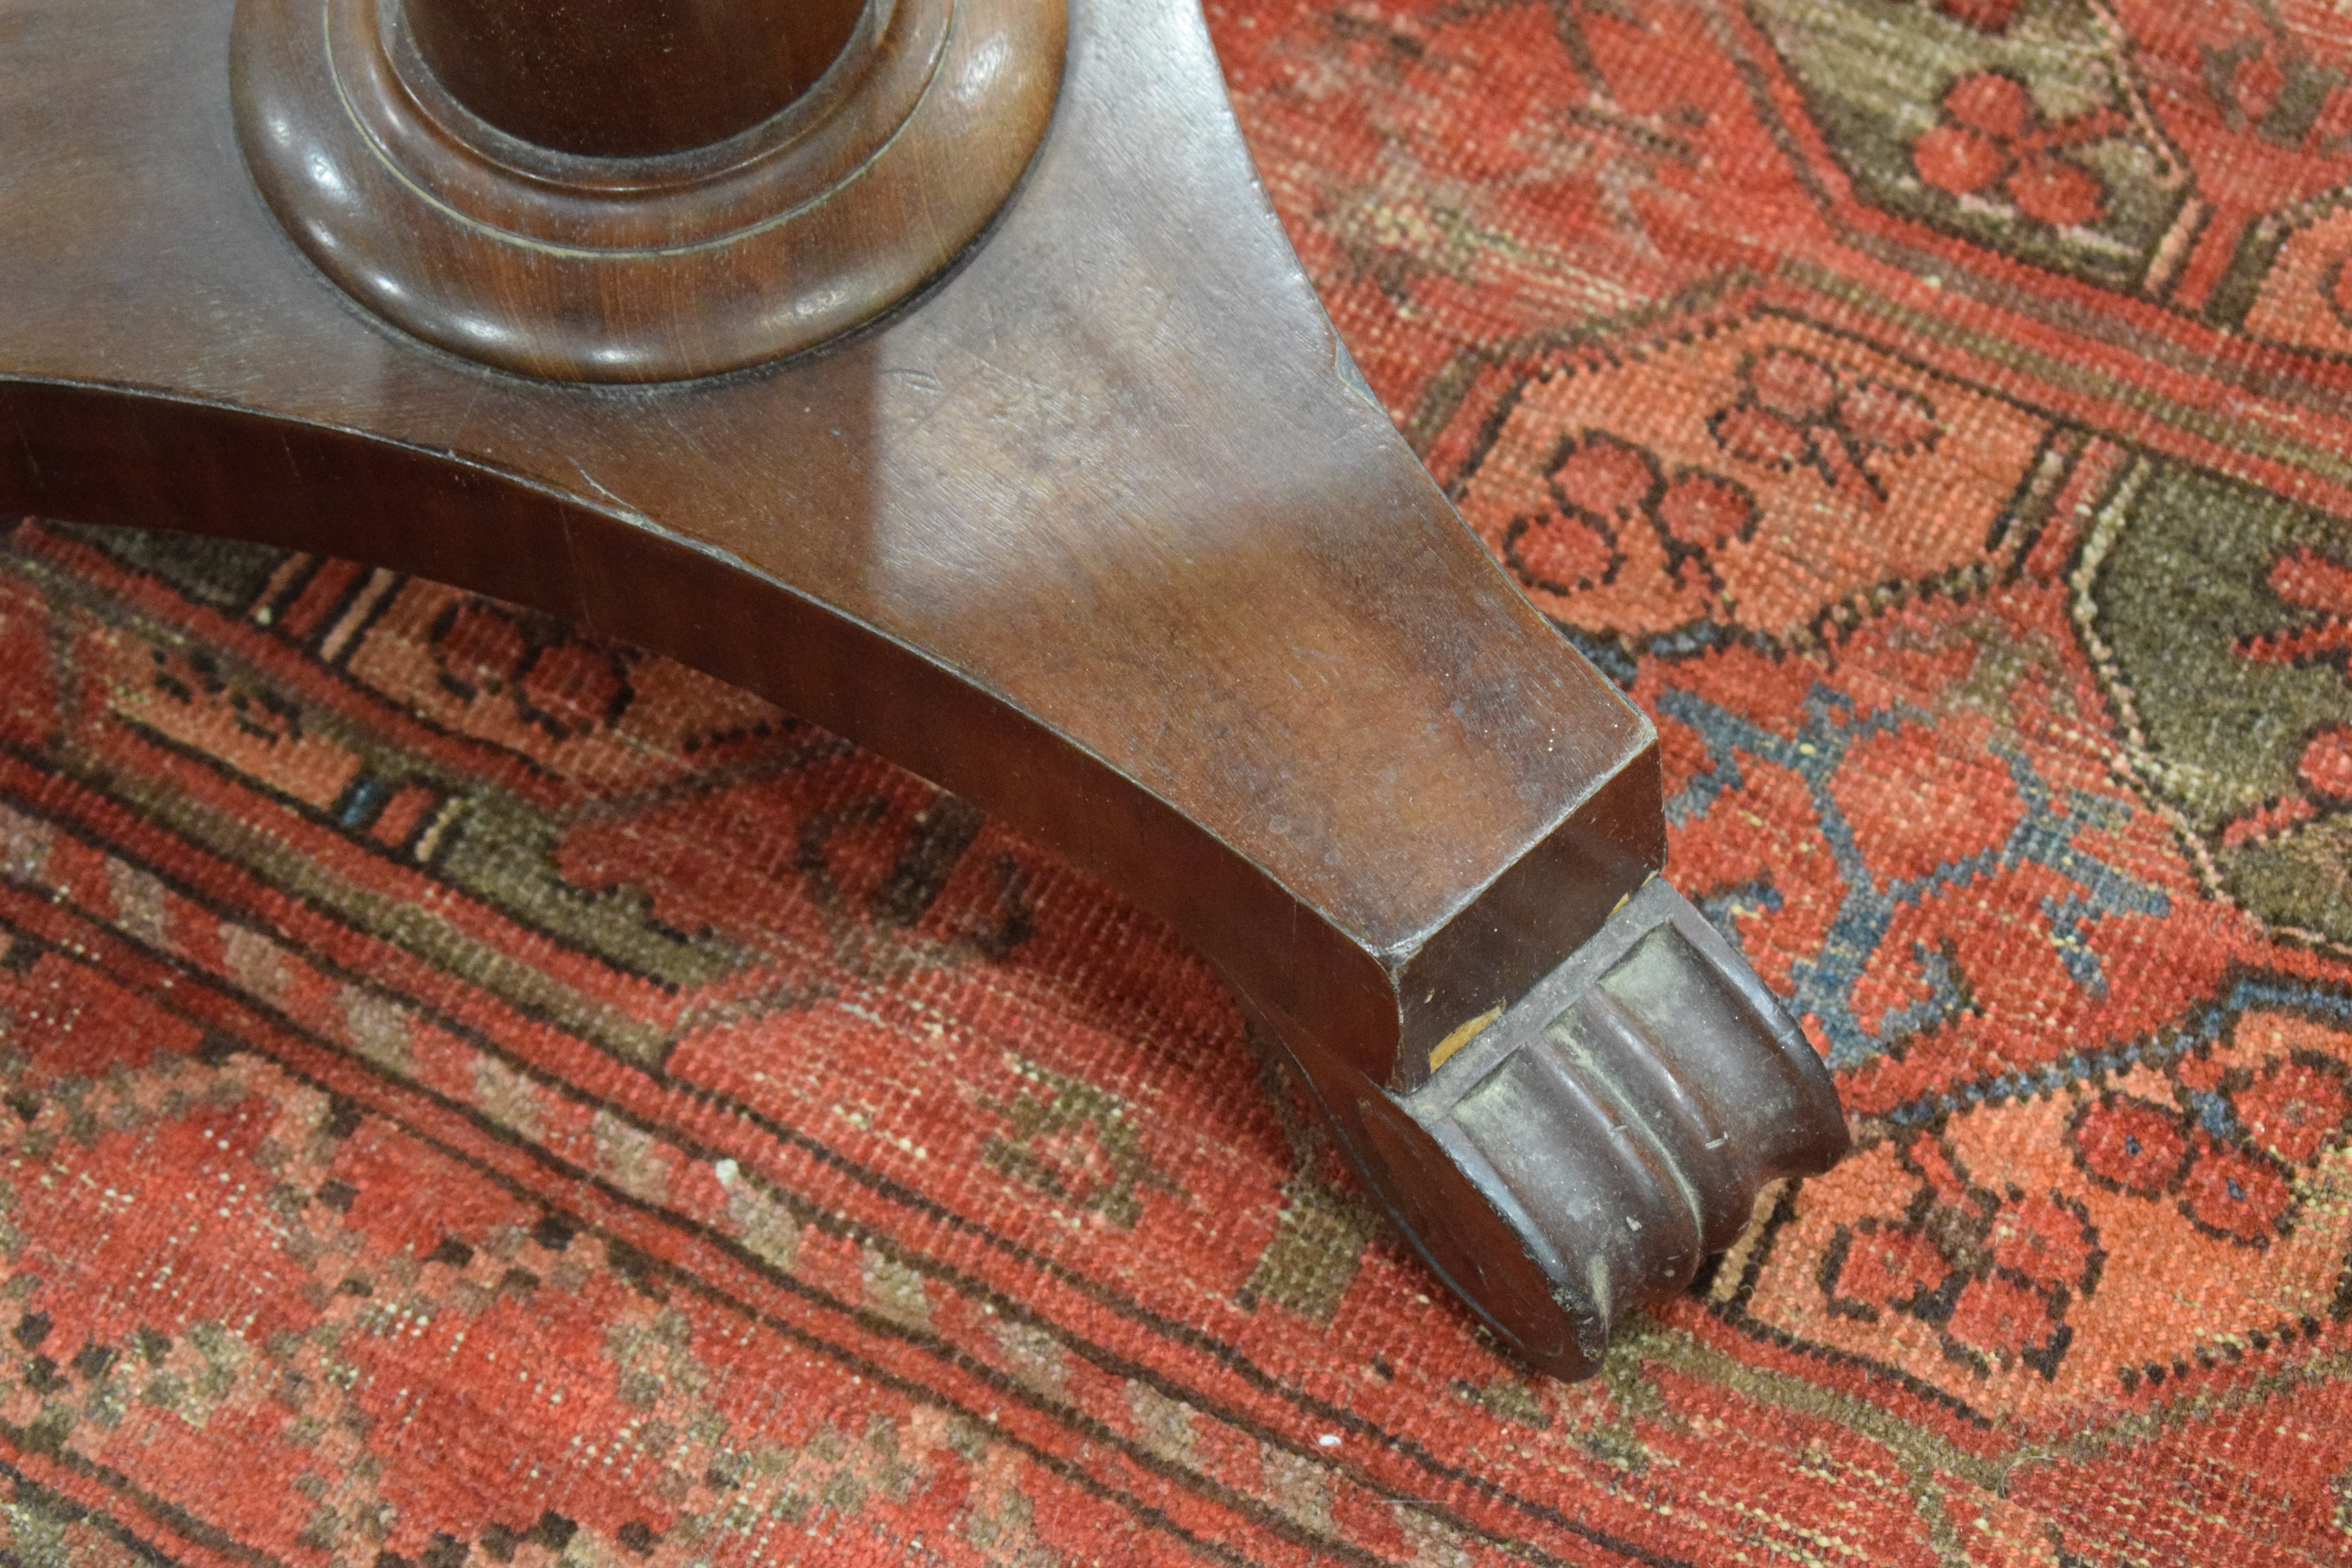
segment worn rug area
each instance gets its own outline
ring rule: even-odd
[[[332,561],[23,521],[0,553],[0,1524],[7,1563],[415,1567],[740,1563],[2314,1564],[2352,1562],[2352,21],[2319,0],[1231,0],[1210,21],[1274,199],[1368,377],[1505,568],[1658,722],[1675,876],[1784,996],[1840,1077],[1858,1149],[1832,1176],[1768,1194],[1747,1237],[1684,1298],[1630,1324],[1595,1380],[1545,1382],[1497,1353],[1383,1231],[1202,963],[1159,925],[970,808],[805,723],[672,664],[444,587]]]

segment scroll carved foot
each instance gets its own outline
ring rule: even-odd
[[[1507,1342],[1541,1370],[1573,1379],[1596,1368],[1615,1321],[1687,1286],[1705,1258],[1736,1241],[1768,1183],[1826,1171],[1846,1152],[1849,1134],[1824,1066],[1746,962],[1664,879],[1653,878],[1569,959],[1447,1058],[1416,1090],[1391,1094],[1280,1036],[1389,1213],[1428,1263]]]

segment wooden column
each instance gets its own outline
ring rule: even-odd
[[[551,379],[625,383],[678,380],[740,368],[814,346],[874,319],[945,268],[994,216],[1029,164],[1050,120],[1064,66],[1064,0],[247,0],[237,7],[232,68],[239,139],[255,180],[289,235],[325,273],[375,314],[444,350],[508,370]]]
[[[499,130],[544,148],[583,155],[625,158],[685,152],[742,133],[793,104],[842,54],[867,5],[856,0],[398,0],[419,57],[453,97]]]

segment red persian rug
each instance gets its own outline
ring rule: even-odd
[[[1230,0],[1211,23],[1274,197],[1362,366],[1480,535],[1541,606],[1657,719],[1676,876],[1787,998],[1841,1078],[1858,1150],[1833,1175],[1769,1194],[1746,1238],[1687,1297],[1628,1326],[1601,1376],[1575,1386],[1532,1378],[1486,1343],[1375,1221],[1202,963],[1158,926],[971,810],[824,733],[678,667],[436,585],[326,560],[22,522],[0,574],[0,1542],[10,1563],[453,1567],[736,1563],[2324,1564],[2352,1555],[2352,19],[2319,0]]]

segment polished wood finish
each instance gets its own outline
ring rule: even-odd
[[[490,371],[390,328],[342,290],[445,347],[463,346],[461,317],[402,317],[391,289],[457,271],[481,321],[530,345],[481,356],[506,367],[577,375],[588,333],[543,285],[544,245],[483,250],[401,237],[419,209],[319,117],[331,62],[301,40],[357,0],[244,0],[234,26],[239,94],[231,114],[227,0],[0,0],[0,506],[86,521],[225,533],[371,560],[537,605],[747,685],[970,797],[1169,918],[1213,958],[1303,1074],[1375,1190],[1440,1274],[1538,1365],[1589,1371],[1610,1318],[1688,1275],[1756,1183],[1834,1159],[1845,1135],[1821,1066],[1729,953],[1654,877],[1664,857],[1655,736],[1643,717],[1567,645],[1484,555],[1355,374],[1255,181],[1192,0],[1079,0],[1051,128],[988,237],[920,298],[817,354],[675,385],[594,386]],[[923,102],[985,106],[1008,70],[1034,90],[1038,0],[956,0]],[[535,208],[496,182],[464,189],[517,226],[606,222],[592,185]],[[938,186],[1002,153],[947,134],[919,143]],[[727,363],[682,317],[650,332],[674,369]],[[614,284],[617,317],[652,310],[669,274],[656,267]],[[1680,1205],[1654,1247],[1615,1237],[1616,1217]],[[921,208],[840,252],[893,258]],[[1591,1040],[1628,1040],[1637,1074],[1601,1063]],[[271,153],[280,110],[299,155]],[[1600,1151],[1555,1146],[1600,1124]],[[302,173],[318,148],[334,181]]]
[[[424,65],[454,98],[500,132],[541,147],[585,156],[639,157],[682,152],[735,136],[783,110],[814,85],[842,52],[866,9],[861,0],[394,0]]]
[[[310,259],[372,312],[446,351],[513,372],[560,379],[622,383],[674,380],[734,370],[808,348],[876,318],[944,268],[992,220],[1026,171],[1053,112],[1067,36],[1065,0],[875,0],[814,87],[729,139],[641,157],[589,156],[521,141],[483,119],[425,64],[411,22],[442,14],[381,0],[245,0],[236,9],[228,68],[239,144],[257,187]],[[516,5],[499,14],[563,20],[541,33],[568,37],[570,8]],[[620,110],[610,100],[577,110],[577,121]],[[737,0],[750,15],[769,11],[760,0]],[[820,15],[839,0],[809,0]]]

